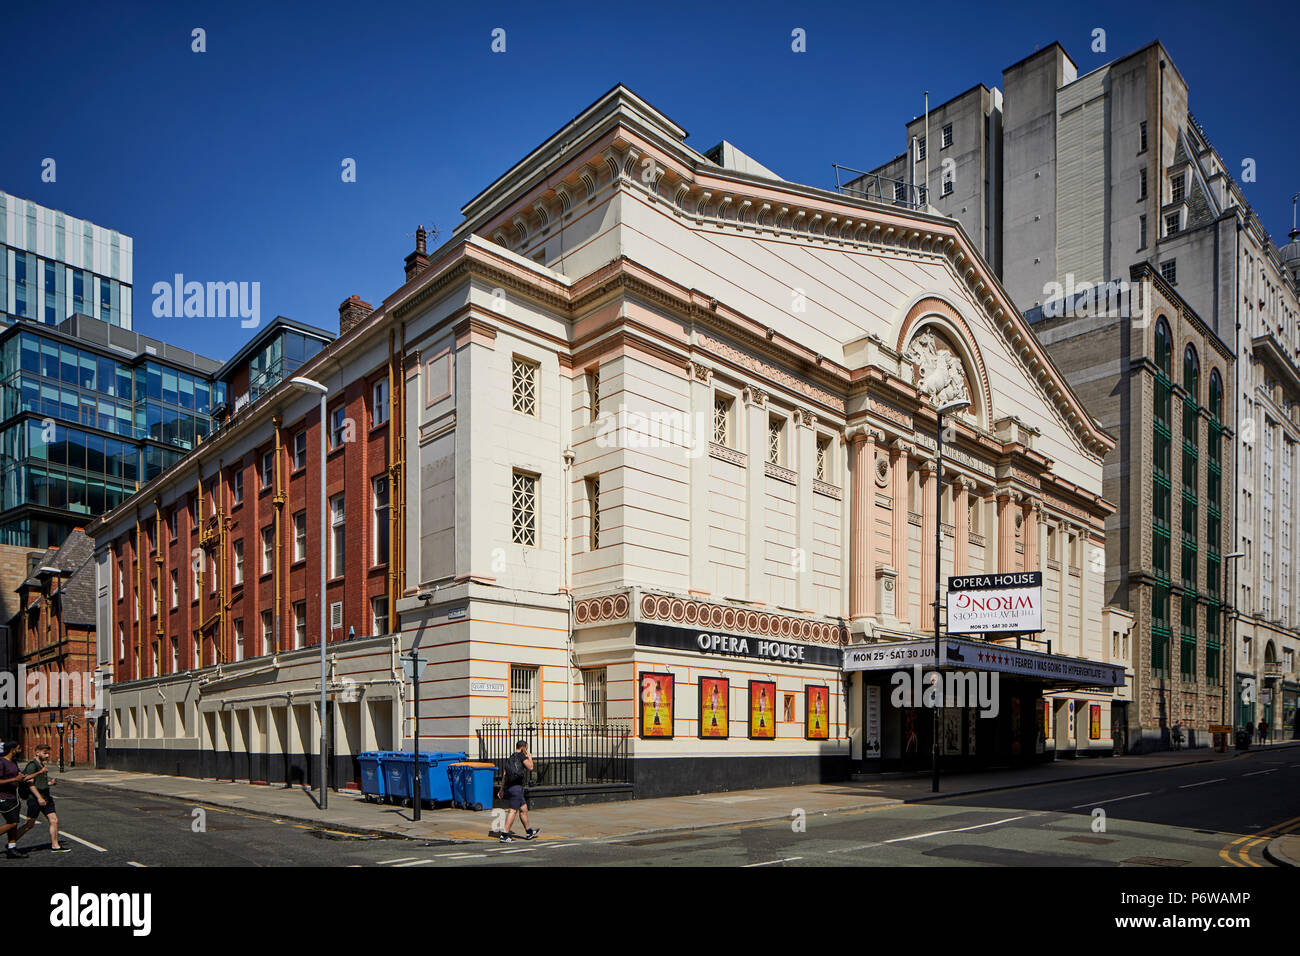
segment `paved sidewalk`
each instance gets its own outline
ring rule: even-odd
[[[1264,856],[1276,865],[1290,867],[1300,867],[1300,836],[1294,835],[1285,835],[1273,839],[1264,846]]]
[[[867,782],[845,782],[538,809],[536,819],[548,839],[603,839],[672,830],[741,825],[789,818],[796,808],[810,814],[863,810],[1016,787],[1231,759],[1240,755],[1234,750],[1223,755],[1204,748],[1137,756],[1062,760],[1022,769],[946,775],[939,795],[931,794],[929,774],[887,774]],[[328,810],[318,811],[314,792],[301,787],[279,787],[117,771],[79,768],[59,775],[69,781],[179,799],[209,806],[229,808],[351,832],[437,841],[481,841],[487,838],[493,815],[448,808],[424,811],[420,823],[412,821],[410,808],[370,803],[351,791],[330,792]],[[1269,745],[1268,749],[1294,746],[1300,741]]]

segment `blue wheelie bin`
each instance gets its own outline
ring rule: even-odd
[[[464,803],[464,775],[465,763],[455,762],[448,765],[447,769],[449,782],[450,798],[453,807],[462,807]]]
[[[401,802],[410,798],[412,793],[412,779],[414,763],[412,754],[398,751],[380,752],[380,764],[384,778],[386,797],[393,802]]]
[[[478,811],[492,808],[495,764],[487,762],[468,762],[459,764],[462,769],[463,808]]]
[[[453,795],[448,768],[455,762],[464,760],[467,755],[463,752],[441,752],[425,753],[421,752],[420,756],[421,772],[421,794],[423,799],[435,803],[453,801]]]
[[[366,752],[358,755],[357,759],[360,767],[363,796],[368,802],[374,800],[383,801],[385,794],[384,777],[380,768],[380,754],[376,752]]]

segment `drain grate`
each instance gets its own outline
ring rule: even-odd
[[[1120,865],[1148,866],[1153,867],[1176,867],[1190,865],[1190,861],[1155,857],[1134,857],[1120,861]]]

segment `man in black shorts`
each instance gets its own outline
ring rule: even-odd
[[[59,845],[59,825],[55,802],[50,789],[58,780],[50,774],[49,762],[51,747],[47,744],[39,744],[35,749],[35,756],[24,769],[24,773],[33,781],[28,796],[27,814],[28,822],[22,833],[34,826],[43,812],[47,819],[51,843],[51,851],[56,853],[69,852],[71,848]]]
[[[501,787],[496,796],[508,798],[510,809],[505,826],[499,838],[502,843],[514,842],[511,830],[517,813],[525,826],[525,839],[529,840],[534,839],[540,829],[529,827],[528,809],[524,789],[528,773],[533,772],[534,766],[526,741],[520,739],[517,743],[515,752],[507,759]]]
[[[16,762],[20,747],[18,741],[10,741],[0,746],[0,834],[7,834],[6,859],[23,859],[25,854],[16,848],[17,839],[22,834],[18,831],[20,812],[19,787],[32,779],[32,775],[21,773]]]

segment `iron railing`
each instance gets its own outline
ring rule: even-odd
[[[630,745],[632,730],[630,723],[613,722],[600,724],[576,720],[543,720],[538,722],[485,721],[478,730],[479,759],[496,765],[496,780],[500,779],[506,760],[519,740],[526,740],[535,765],[527,784],[531,787],[554,787],[571,789],[591,786],[632,784]]]
[[[840,194],[879,203],[922,211],[926,206],[926,190],[925,186],[866,172],[837,164],[832,164],[836,174],[836,188]],[[845,176],[850,177],[846,183]]]

